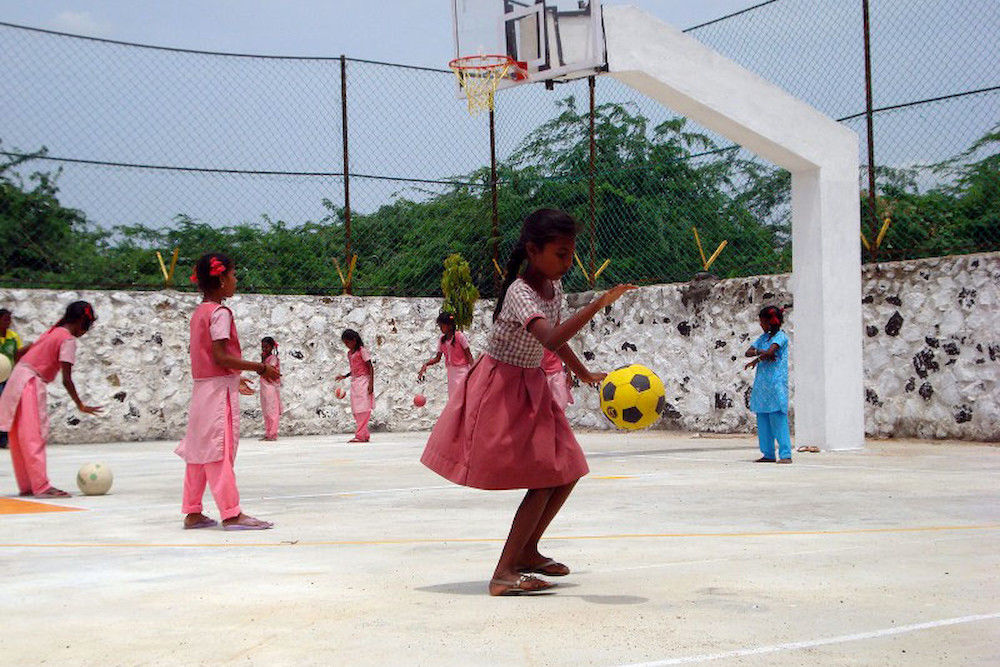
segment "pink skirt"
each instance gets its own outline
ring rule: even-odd
[[[567,384],[567,375],[565,371],[560,371],[546,375],[554,399],[559,407],[564,411],[568,405],[575,403],[572,394]]]
[[[502,363],[484,354],[473,366],[464,384],[452,395],[433,429],[421,459],[423,464],[446,479],[460,485],[489,490],[556,487],[575,481],[589,472],[584,453],[575,438],[565,415],[555,402],[544,372],[539,367],[525,368]]]

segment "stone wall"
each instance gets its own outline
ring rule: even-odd
[[[864,271],[866,430],[870,435],[1000,440],[1000,252],[869,266]],[[424,384],[416,383],[416,370],[436,349],[438,300],[426,299],[237,295],[228,303],[234,310],[246,357],[259,358],[259,339],[269,334],[279,341],[284,375],[282,434],[349,433],[354,429],[348,399],[335,399],[333,377],[348,370],[340,332],[347,327],[359,330],[376,358],[374,431],[428,429],[447,398],[443,365],[432,367]],[[755,313],[767,302],[790,306],[786,323],[795,354],[807,353],[794,348],[794,305],[787,287],[788,275],[642,287],[599,315],[573,342],[579,356],[597,371],[633,362],[646,364],[659,374],[667,387],[668,409],[659,427],[700,431],[737,432],[753,430],[753,417],[746,407],[753,375],[743,368],[743,352],[759,331]],[[195,294],[172,292],[64,292],[0,289],[0,304],[14,311],[14,329],[29,341],[58,319],[67,302],[82,298],[93,302],[100,320],[81,341],[74,376],[84,401],[106,405],[106,416],[94,418],[77,413],[58,381],[48,387],[54,442],[93,442],[148,439],[178,439],[183,433],[190,387],[187,357],[188,319],[199,298]],[[594,390],[581,386],[568,413],[575,427],[606,428]],[[244,437],[255,437],[263,432],[258,397],[242,397]],[[485,348],[492,304],[482,302],[469,337],[475,352]],[[420,391],[428,397],[426,408],[414,408],[411,399]],[[590,295],[569,295],[571,309]]]

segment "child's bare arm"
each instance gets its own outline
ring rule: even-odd
[[[627,291],[636,289],[635,285],[626,284],[613,287],[576,312],[566,320],[554,327],[545,318],[539,318],[528,324],[528,331],[534,335],[548,350],[557,351],[593,318],[600,309],[613,303]]]
[[[571,372],[577,376],[582,381],[589,384],[600,382],[605,377],[606,373],[591,373],[579,359],[570,346],[567,344],[557,350],[557,354],[566,364]]]
[[[368,393],[373,395],[374,391],[373,389],[374,373],[374,368],[373,364],[370,360],[366,362],[368,373],[369,380],[368,387]]]
[[[275,380],[279,379],[281,375],[275,367],[259,362],[249,361],[229,353],[226,348],[226,340],[214,340],[212,343],[212,356],[214,361],[220,366],[241,371],[246,370],[255,372],[269,380]]]
[[[89,414],[93,414],[101,411],[103,407],[97,406],[91,406],[85,405],[79,397],[72,378],[72,364],[65,362],[61,362],[62,378],[63,385],[69,395],[80,411]]]

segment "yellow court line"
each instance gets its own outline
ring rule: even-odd
[[[505,538],[409,538],[403,539],[314,541],[292,540],[272,542],[191,543],[0,543],[0,548],[211,548],[256,547],[321,546],[360,546],[471,543],[503,543]],[[544,540],[561,541],[666,538],[714,538],[843,535],[988,530],[1000,529],[1000,524],[983,524],[979,525],[938,526],[825,530],[699,533],[633,533],[600,535],[546,536]]]

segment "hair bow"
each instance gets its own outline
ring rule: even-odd
[[[197,271],[195,268],[192,273],[189,279],[191,283],[197,283],[198,281],[197,275]]]
[[[210,268],[209,272],[211,276],[219,276],[225,273],[226,269],[225,265],[216,257],[212,257],[210,261]]]

